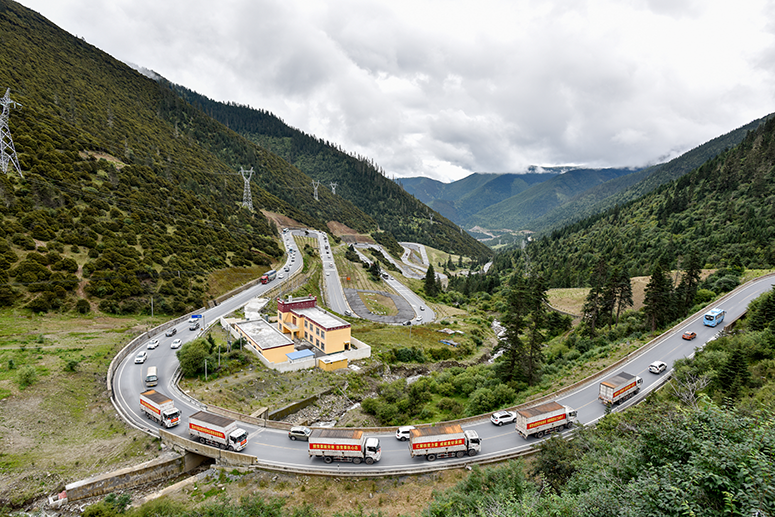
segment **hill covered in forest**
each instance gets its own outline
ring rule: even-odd
[[[313,179],[321,183],[320,191],[330,192],[331,184],[336,184],[335,194],[349,201],[376,221],[382,231],[390,233],[399,241],[417,242],[452,253],[478,258],[492,256],[492,251],[461,230],[458,226],[441,214],[434,212],[387,177],[385,171],[370,159],[350,154],[339,146],[289,126],[278,117],[266,111],[236,104],[217,102],[181,86],[173,86],[182,98],[251,141],[281,157]]]
[[[696,253],[705,268],[770,268],[775,266],[775,143],[775,119],[770,117],[747,134],[740,144],[717,155],[694,170],[658,187],[640,198],[552,232],[527,246],[526,251],[516,250],[497,256],[494,268],[501,271],[524,267],[526,252],[532,268],[542,273],[552,287],[573,287],[587,285],[593,269],[602,256],[610,266],[618,266],[631,277],[650,274],[655,264],[660,263],[665,270],[679,269],[691,253]]]
[[[310,177],[280,157],[224,126],[184,100],[164,82],[150,79],[82,40],[65,32],[40,15],[10,0],[0,0],[0,33],[4,45],[0,58],[0,86],[18,105],[11,107],[10,129],[24,177],[12,167],[0,180],[0,305],[22,305],[41,311],[60,308],[86,310],[97,305],[107,312],[135,312],[145,307],[154,295],[157,312],[180,313],[203,305],[208,272],[223,268],[269,264],[280,256],[276,229],[259,210],[278,212],[312,228],[327,229],[328,222],[338,222],[365,234],[379,231],[377,221],[339,194],[320,188],[318,201],[313,196]],[[251,185],[254,212],[242,207],[244,184],[240,168],[256,170]],[[396,202],[377,184],[370,199],[382,205]]]

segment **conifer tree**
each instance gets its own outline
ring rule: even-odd
[[[671,319],[673,296],[672,282],[666,274],[661,264],[658,261],[652,272],[651,278],[645,290],[644,311],[648,322],[650,323],[652,332],[663,325]]]

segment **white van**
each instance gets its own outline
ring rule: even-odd
[[[157,366],[149,366],[146,373],[145,382],[146,387],[150,387],[155,386],[158,384],[157,370]]]

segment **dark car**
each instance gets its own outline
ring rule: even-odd
[[[177,331],[176,328],[172,327],[166,331],[165,336],[169,337],[175,335]]]
[[[692,331],[687,331],[683,333],[682,338],[685,340],[692,340],[696,338],[696,333]]]
[[[304,426],[295,426],[290,429],[288,433],[289,439],[294,440],[299,440],[308,441],[311,431],[308,427]]]

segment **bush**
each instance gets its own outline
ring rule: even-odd
[[[18,377],[18,383],[21,390],[35,383],[37,379],[37,372],[33,366],[26,366],[19,370]]]
[[[76,311],[82,314],[86,314],[91,311],[89,310],[91,309],[90,305],[88,301],[84,299],[79,299],[76,304]]]

